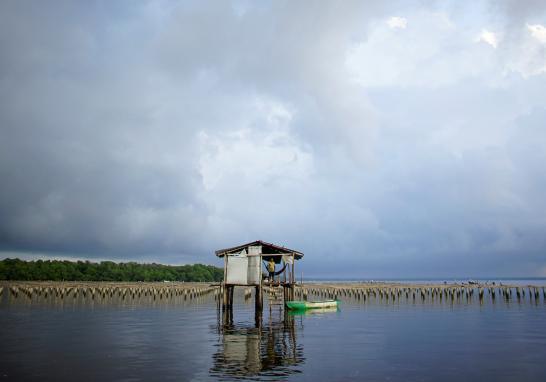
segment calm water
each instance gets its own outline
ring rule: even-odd
[[[265,308],[260,324],[256,322],[252,303],[237,299],[232,321],[223,325],[212,296],[193,302],[168,301],[154,302],[115,301],[104,303],[67,299],[63,301],[21,297],[16,299],[4,293],[0,307],[0,377],[4,380],[49,380],[54,381],[119,380],[126,381],[149,380],[230,380],[234,379],[340,381],[350,380],[417,381],[546,381],[546,304],[542,296],[538,301],[502,301],[479,303],[388,303],[369,301],[363,304],[344,302],[339,311],[300,315],[285,315],[277,308],[271,313]]]

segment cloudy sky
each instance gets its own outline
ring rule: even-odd
[[[306,275],[356,277],[546,276],[546,7],[544,1],[359,1],[355,2],[223,1],[4,1],[0,3],[0,257],[56,257],[215,264],[213,250],[259,239],[280,244],[305,252],[301,267]]]

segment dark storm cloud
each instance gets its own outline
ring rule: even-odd
[[[154,73],[147,63],[150,50],[146,28],[130,23],[126,16],[101,10],[100,3],[91,8],[73,9],[69,3],[55,8],[37,4],[30,6],[16,2],[12,4],[4,3],[3,21],[2,110],[2,177],[4,185],[0,202],[2,217],[0,229],[3,247],[9,249],[59,251],[71,253],[126,253],[153,252],[158,242],[167,250],[181,251],[179,247],[168,239],[175,229],[183,239],[198,226],[203,207],[194,196],[199,186],[199,174],[192,169],[192,160],[189,127],[173,125],[173,121],[163,121],[160,98],[165,95],[154,81]],[[159,219],[166,226],[159,229],[156,224]]]
[[[541,195],[546,179],[541,169],[546,149],[544,95],[546,61],[540,36],[529,32],[525,23],[539,23],[524,9],[517,28],[509,27],[489,6],[443,6],[432,3],[344,2],[340,3],[244,2],[56,3],[2,2],[0,16],[0,177],[0,248],[6,253],[45,253],[66,256],[152,260],[169,262],[212,261],[213,249],[260,238],[306,251],[305,271],[315,274],[365,275],[369,277],[423,275],[546,274],[544,236],[546,206]]]

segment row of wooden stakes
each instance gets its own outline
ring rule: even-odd
[[[546,291],[544,287],[529,286],[525,287],[515,286],[485,286],[475,287],[469,286],[443,287],[414,287],[410,286],[398,287],[377,287],[379,286],[365,287],[306,286],[296,289],[296,295],[298,299],[318,298],[355,300],[364,302],[372,298],[376,300],[393,301],[404,299],[414,301],[460,301],[464,299],[470,301],[475,297],[482,302],[486,297],[494,301],[498,298],[508,301],[515,299],[519,301],[527,298],[532,301],[539,302],[542,295],[542,301],[546,302]]]
[[[181,297],[185,299],[192,299],[207,295],[213,292],[216,292],[218,288],[214,286],[183,287],[179,286],[173,287],[162,287],[164,286],[152,287],[110,286],[71,286],[66,287],[56,286],[39,286],[13,285],[9,287],[0,287],[0,296],[4,293],[4,289],[8,288],[10,296],[15,297],[24,296],[31,299],[34,297],[41,297],[46,298],[51,297],[62,298],[75,298],[79,297],[95,299],[98,298],[104,299],[117,297],[124,299],[129,298],[133,299],[147,297],[155,299],[165,299],[177,297]]]
[[[397,286],[347,286],[319,285],[307,284],[309,285],[295,287],[295,298],[303,300],[312,299],[333,299],[363,302],[370,300],[392,302],[404,300],[414,302],[419,301],[424,302],[445,301],[458,302],[471,301],[475,298],[482,302],[486,299],[492,300],[517,301],[527,300],[537,302],[546,302],[546,292],[545,287],[531,286]],[[191,300],[212,294],[215,300],[220,299],[220,286],[203,284],[173,285],[149,284],[141,286],[137,284],[131,285],[117,285],[111,283],[103,285],[72,285],[66,286],[54,285],[19,284],[0,287],[0,297],[6,293],[15,298],[22,296],[32,299],[34,297],[76,298],[80,296],[84,298],[97,299],[119,298],[124,299],[150,298],[155,299],[169,299],[179,297],[185,300]],[[251,300],[254,288],[245,288],[243,292],[244,301]]]

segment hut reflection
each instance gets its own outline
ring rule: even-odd
[[[261,317],[256,317],[255,325],[236,324],[227,316],[227,320],[217,327],[220,336],[219,339],[218,350],[213,356],[213,366],[210,371],[211,375],[219,377],[230,377],[241,378],[258,377],[262,379],[267,376],[280,377],[301,372],[298,366],[304,362],[303,351],[303,346],[297,344],[297,332],[302,330],[302,321],[285,313],[281,313],[275,318],[273,314],[262,324]]]

